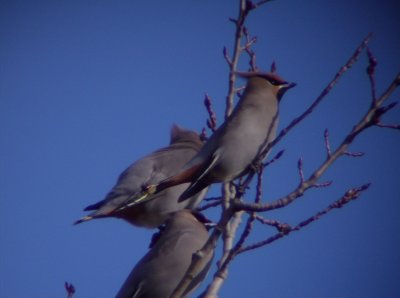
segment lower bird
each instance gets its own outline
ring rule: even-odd
[[[93,211],[90,214],[76,221],[75,224],[77,224],[97,218],[114,217],[123,219],[136,226],[154,228],[164,223],[167,217],[172,213],[185,208],[191,209],[197,207],[205,194],[205,190],[192,196],[187,202],[177,202],[180,196],[190,184],[188,183],[169,188],[149,196],[146,201],[132,200],[136,194],[141,193],[146,186],[157,183],[177,173],[182,166],[198,153],[203,144],[199,136],[196,132],[183,129],[174,124],[171,130],[171,138],[169,146],[158,150],[136,161],[123,172],[119,177],[115,185],[103,200],[87,207],[83,211]]]
[[[209,237],[202,217],[193,213],[188,210],[183,210],[175,213],[167,220],[165,228],[154,242],[147,254],[139,261],[129,275],[116,296],[116,298],[166,298],[170,296],[183,278],[192,261],[192,255],[203,247]],[[192,293],[205,277],[211,265],[213,254],[204,255],[205,261],[205,266],[200,272],[198,276],[194,276],[186,292],[184,292],[183,297],[187,297]]]

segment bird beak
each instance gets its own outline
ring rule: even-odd
[[[297,84],[293,82],[292,83],[288,83],[280,86],[282,87],[280,88],[283,88],[287,90],[292,88],[296,86],[297,86]]]
[[[279,102],[283,96],[287,90],[288,90],[296,86],[298,84],[291,82],[293,83],[289,83],[285,84],[279,86],[279,91],[278,89],[277,96]]]

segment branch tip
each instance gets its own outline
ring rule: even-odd
[[[273,73],[275,73],[277,69],[276,62],[274,59],[273,62],[271,64],[270,71]]]
[[[368,46],[367,49],[366,48],[369,64],[367,68],[367,74],[370,75],[374,75],[376,66],[377,66],[377,60],[374,56],[370,48]]]
[[[298,161],[297,167],[298,165],[298,170],[300,178],[300,184],[303,184],[304,182],[303,164],[303,159],[301,156]]]
[[[331,184],[332,186],[333,181],[332,180],[328,181],[319,183],[315,183],[313,186],[314,188],[318,188],[329,187]]]
[[[328,129],[325,129],[324,132],[324,136],[325,146],[327,154],[327,158],[328,160],[331,156],[331,150],[329,140],[329,133]]]
[[[71,298],[72,298],[76,291],[75,288],[72,283],[65,282],[64,285],[65,289],[67,292],[68,296],[66,297]]]
[[[206,93],[205,92],[204,104],[209,115],[209,117],[206,122],[207,125],[210,130],[211,128],[211,131],[215,132],[217,127],[217,118],[215,113],[212,108],[212,102],[210,96]]]

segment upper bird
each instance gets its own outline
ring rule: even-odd
[[[129,275],[116,296],[116,298],[165,298],[170,296],[181,280],[184,276],[192,261],[192,255],[203,247],[208,238],[208,233],[205,227],[203,218],[199,215],[193,214],[188,210],[182,210],[173,214],[166,222],[165,228],[157,238],[148,252],[136,265]],[[184,297],[189,296],[205,277],[210,267],[213,256],[213,252],[205,256],[205,265],[198,275],[193,278],[187,290],[184,294]]]
[[[135,195],[139,193],[148,185],[156,184],[165,179],[174,175],[199,151],[203,144],[199,136],[196,132],[182,129],[174,124],[171,130],[171,138],[169,146],[158,150],[136,161],[130,166],[120,175],[116,184],[107,195],[104,200],[85,208],[84,211],[89,211],[93,210],[93,212],[75,222],[76,224],[96,218],[111,217],[121,218],[134,225],[143,227],[154,228],[164,223],[168,216],[174,212],[186,208],[195,209],[205,195],[206,190],[195,195],[186,202],[178,202],[179,197],[189,185],[189,183],[175,186],[164,190],[152,195],[147,198],[146,202],[138,202],[132,199]]]
[[[199,152],[176,174],[155,185],[150,185],[141,195],[142,199],[172,186],[190,182],[190,186],[181,196],[179,201],[184,201],[213,183],[231,181],[247,173],[251,165],[255,159],[275,137],[278,121],[278,104],[285,92],[297,84],[289,83],[274,73],[249,72],[237,74],[242,77],[247,79],[247,84],[244,92],[232,113],[207,141]]]

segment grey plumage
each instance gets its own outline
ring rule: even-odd
[[[188,183],[172,187],[158,193],[150,196],[146,202],[139,202],[134,199],[136,194],[141,192],[146,185],[157,183],[173,175],[199,151],[203,144],[198,134],[192,131],[182,129],[175,125],[171,128],[171,141],[169,146],[158,150],[149,155],[142,158],[135,162],[120,175],[116,184],[107,195],[104,200],[85,208],[85,211],[93,211],[93,212],[74,223],[76,224],[96,218],[111,217],[121,218],[134,225],[152,228],[156,227],[164,223],[169,214],[184,208],[195,208],[204,196],[205,191],[195,195],[186,202],[177,202],[179,197],[189,185]]]
[[[172,186],[190,182],[190,187],[180,196],[180,202],[187,199],[213,183],[232,181],[248,172],[249,167],[258,155],[275,137],[278,120],[278,104],[284,92],[295,85],[294,83],[289,84],[277,75],[272,73],[242,73],[241,76],[249,79],[244,92],[230,117],[226,120],[208,140],[197,155],[183,167],[179,173],[159,183],[148,188],[148,193],[155,193]]]
[[[191,262],[193,253],[202,248],[208,238],[208,233],[203,223],[188,210],[183,210],[174,214],[167,220],[165,230],[163,230],[153,246],[149,251],[137,264],[131,272],[116,296],[116,298],[166,298],[170,296],[181,280],[184,276]],[[185,297],[189,295],[200,283],[205,277],[210,267],[213,255],[208,255],[206,262],[206,266],[198,276],[194,278],[187,291]]]

